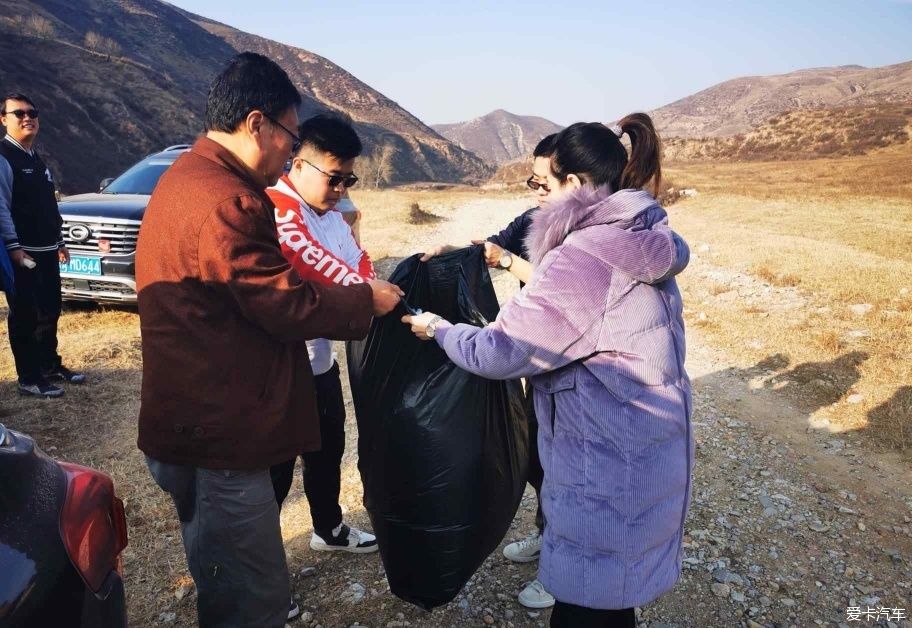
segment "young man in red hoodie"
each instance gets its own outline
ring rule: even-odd
[[[356,240],[351,229],[336,206],[358,179],[354,174],[354,165],[363,147],[352,126],[340,117],[322,114],[306,120],[299,128],[300,145],[293,154],[290,172],[266,191],[274,204],[279,243],[286,258],[303,280],[343,286],[365,283],[375,278],[372,261]],[[378,548],[375,536],[344,524],[339,503],[341,467],[345,441],[345,410],[338,363],[332,350],[332,340],[322,338],[307,341],[307,348],[315,378],[322,445],[320,452],[302,453],[304,490],[309,502],[314,529],[310,548],[321,551],[375,552]],[[280,506],[289,492],[295,463],[294,459],[271,467],[276,498]]]

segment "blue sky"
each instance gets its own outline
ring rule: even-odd
[[[748,75],[778,74],[804,68],[855,64],[874,67],[912,60],[912,0],[791,0],[652,2],[502,0],[487,2],[350,1],[345,3],[303,0],[175,0],[172,4],[252,33],[309,50],[335,62],[427,123],[463,121],[500,108],[519,114],[543,116],[564,125],[581,120],[614,120],[629,112],[658,107],[725,80]]]

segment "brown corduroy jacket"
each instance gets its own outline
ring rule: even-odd
[[[277,240],[273,206],[260,183],[229,150],[203,136],[166,171],[155,189],[142,222],[136,260],[143,361],[143,371],[138,446],[146,455],[163,462],[219,469],[261,469],[321,446],[312,373],[304,341],[311,338],[358,339],[367,333],[372,317],[372,289],[365,284],[346,287],[324,286],[302,281],[284,258]]]

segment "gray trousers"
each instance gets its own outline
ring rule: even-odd
[[[156,483],[171,496],[177,509],[188,566],[196,586],[199,625],[203,628],[266,627],[284,627],[291,597],[286,559],[281,534],[279,515],[269,469],[252,471],[214,470],[163,463],[146,457],[147,464]]]

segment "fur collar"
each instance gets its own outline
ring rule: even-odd
[[[555,203],[535,212],[526,240],[531,262],[537,266],[547,253],[561,244],[571,232],[601,224],[611,224],[624,229],[633,227],[638,223],[644,223],[640,228],[647,228],[664,219],[666,215],[653,196],[644,190],[625,189],[612,194],[608,186],[596,187],[584,186]]]

